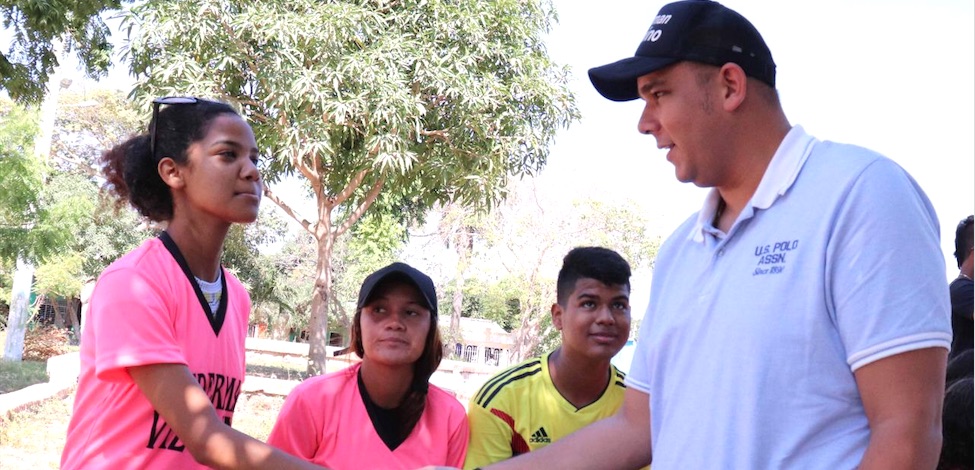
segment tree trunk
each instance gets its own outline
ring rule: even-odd
[[[332,294],[331,256],[334,245],[335,238],[332,232],[329,218],[327,216],[319,220],[318,255],[315,281],[309,321],[309,353],[307,371],[309,375],[320,375],[326,371],[327,347],[329,342],[328,325],[328,314],[329,300]]]
[[[27,321],[29,317],[29,297],[33,278],[34,266],[18,258],[16,271],[13,282],[3,358],[10,361],[22,361],[24,341]]]
[[[77,339],[80,345],[86,323],[89,310],[90,299],[94,289],[95,281],[91,280],[83,285],[80,296],[81,305],[80,318],[80,323],[77,330]]]
[[[455,250],[458,256],[455,272],[455,288],[453,297],[450,327],[450,335],[455,338],[460,338],[459,332],[460,328],[459,324],[462,313],[463,306],[465,274],[469,263],[470,250],[470,235],[466,226],[462,225],[455,237]]]
[[[461,343],[465,343],[462,335],[460,331],[460,321],[464,295],[463,290],[464,280],[463,273],[458,265],[455,283],[455,290],[453,294],[452,309],[448,333],[444,343],[451,343],[445,345],[445,358],[451,358],[458,359],[464,352],[458,354],[452,344]]]
[[[450,329],[449,329],[451,337],[459,339],[460,321],[462,311],[464,294],[463,291],[464,283],[463,270],[458,266],[455,279],[455,288],[453,296]]]
[[[66,303],[64,311],[61,308],[60,302],[57,297],[53,297],[55,298],[49,299],[50,304],[53,310],[54,316],[54,326],[59,329],[64,328],[67,312],[66,312],[68,307]]]
[[[546,301],[548,291],[540,286],[538,282],[538,270],[536,269],[532,274],[529,280],[529,288],[521,304],[521,313],[520,324],[516,334],[516,343],[509,356],[511,363],[517,363],[529,357],[534,349],[541,343],[543,334],[540,328],[543,317],[549,314]]]
[[[72,344],[76,345],[80,343],[81,326],[79,319],[79,312],[81,308],[81,300],[77,298],[71,298],[68,302],[67,312],[68,314],[70,326],[73,333],[71,341]]]
[[[23,353],[25,329],[29,315],[29,297],[33,280],[34,266],[30,263],[18,258],[16,272],[14,278],[3,358],[14,361],[21,361]],[[63,71],[61,66],[55,66],[49,77],[49,84],[41,108],[39,131],[35,138],[34,145],[34,151],[39,160],[46,163],[50,153],[59,95],[61,89],[60,85]],[[62,58],[63,44],[60,39],[54,39],[52,43],[52,52],[56,58]]]

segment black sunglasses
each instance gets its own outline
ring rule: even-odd
[[[156,157],[156,147],[155,143],[156,139],[156,129],[158,125],[158,119],[159,109],[161,105],[190,104],[196,104],[201,100],[195,97],[169,96],[167,97],[156,98],[153,100],[152,127],[150,134],[150,153],[153,161],[159,161]]]

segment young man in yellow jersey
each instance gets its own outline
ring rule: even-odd
[[[595,421],[613,415],[624,399],[624,374],[609,362],[627,342],[630,326],[630,266],[617,252],[601,247],[580,247],[570,251],[564,258],[557,282],[557,301],[551,308],[553,325],[561,332],[562,345],[551,352],[508,368],[489,379],[472,399],[468,409],[471,436],[464,468],[472,469],[538,449]]]

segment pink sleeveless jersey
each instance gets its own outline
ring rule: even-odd
[[[93,293],[81,343],[81,373],[61,465],[62,469],[85,468],[200,468],[182,442],[155,411],[128,374],[127,367],[166,363],[185,364],[199,381],[222,418],[230,423],[245,373],[245,340],[250,304],[248,295],[238,280],[224,269],[226,291],[215,319],[205,311],[190,279],[160,239],[151,239],[110,265],[100,276]]]
[[[307,379],[289,394],[267,442],[285,451],[333,470],[360,469],[382,470],[391,469],[414,469],[429,465],[463,467],[469,436],[468,422],[464,408],[454,397],[431,384],[423,414],[408,438],[391,452],[375,431],[359,392],[357,376],[360,365],[356,364],[346,369],[322,376]]]

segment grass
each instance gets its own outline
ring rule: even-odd
[[[6,393],[21,389],[31,385],[47,382],[49,380],[46,368],[46,362],[38,361],[9,361],[0,359],[0,393]]]
[[[308,378],[307,368],[305,358],[296,359],[292,359],[252,353],[248,353],[246,368],[246,375],[251,376],[271,378],[285,380],[290,380],[301,381]]]

